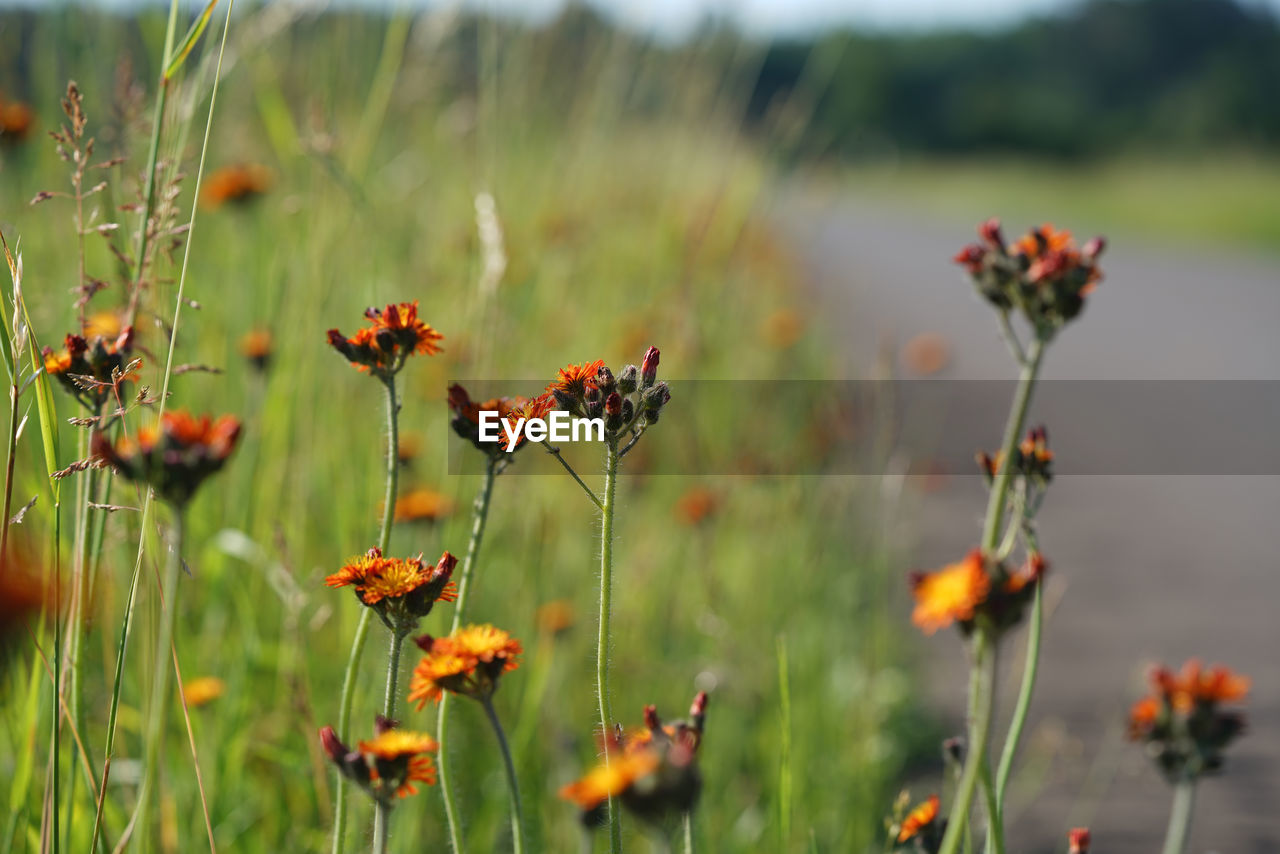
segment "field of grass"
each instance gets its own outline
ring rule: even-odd
[[[641,44],[563,26],[541,34],[452,18],[309,17],[291,21],[269,5],[232,21],[207,164],[260,163],[271,173],[268,191],[245,204],[197,209],[173,363],[218,367],[174,375],[169,406],[238,414],[246,423],[241,447],[190,506],[176,645],[183,677],[217,676],[226,692],[189,713],[216,847],[247,852],[328,851],[335,777],[315,734],[338,717],[338,695],[359,607],[348,591],[326,589],[323,577],[376,542],[383,482],[382,391],[327,346],[326,329],[353,330],[367,305],[418,299],[423,317],[446,336],[442,356],[412,359],[402,374],[402,430],[419,444],[401,487],[438,489],[456,509],[438,524],[396,525],[392,554],[464,552],[479,477],[451,473],[445,388],[452,381],[512,382],[511,393],[535,393],[566,363],[603,358],[617,370],[656,343],[674,395],[655,431],[731,443],[752,433],[752,405],[733,434],[715,437],[680,380],[820,378],[837,374],[795,264],[764,216],[779,176],[740,131],[742,93],[724,90],[691,51],[679,66]],[[698,475],[623,476],[617,525],[613,673],[615,715],[634,726],[647,702],[676,718],[699,689],[711,692],[695,833],[702,851],[861,851],[883,844],[883,818],[905,763],[931,736],[912,713],[896,572],[876,535],[879,496],[853,479]],[[507,629],[524,642],[525,657],[495,697],[516,752],[531,851],[576,851],[579,817],[556,791],[592,763],[599,514],[567,476],[519,477],[499,477],[469,616]],[[139,216],[118,207],[135,196],[144,166],[165,19],[121,20],[71,11],[23,18],[1,32],[4,89],[35,104],[39,131],[55,128],[67,79],[79,81],[99,159],[125,157],[85,213],[132,236]],[[87,851],[94,809],[65,726],[52,764],[53,689],[31,635],[19,630],[0,677],[0,798],[4,851],[42,852],[42,812],[58,779],[61,851]],[[40,343],[57,344],[76,322],[71,303],[78,263],[72,201],[26,204],[40,190],[66,191],[68,168],[40,131],[0,152],[0,229],[24,261],[23,293]],[[138,513],[124,509],[109,516],[84,650],[84,747],[100,772],[119,633],[140,533]],[[149,682],[156,655],[162,551],[147,534],[136,621],[129,639],[104,831],[110,846],[120,840],[137,795]],[[501,761],[478,707],[455,702],[449,750],[470,850],[506,850],[508,831]],[[222,11],[174,83],[160,147],[161,173],[177,180],[175,223],[189,217]],[[55,513],[33,406],[17,447],[14,507],[39,496],[16,532],[53,572],[70,567],[75,480],[65,481]],[[203,851],[206,826],[180,707],[173,709],[160,788],[161,851]],[[138,323],[143,386],[161,388],[182,250],[162,254],[148,279]],[[397,808],[391,851],[447,850],[439,792],[430,788]],[[386,633],[375,623],[359,677],[352,731],[366,734],[381,703]],[[112,284],[93,298],[91,312],[115,310],[130,299],[117,259],[91,234],[85,269]],[[76,460],[75,402],[55,386],[61,468]],[[237,350],[242,335],[268,329],[275,345],[268,371],[258,374]],[[698,525],[680,520],[677,501],[693,487],[711,491],[715,511]],[[500,245],[477,237],[477,194],[491,193],[502,228]],[[348,851],[367,843],[373,807],[355,792]],[[539,628],[539,608],[563,601],[573,617],[563,632]],[[55,618],[32,627],[42,654],[53,660]],[[117,478],[112,503],[139,508],[143,493]],[[435,714],[403,710],[404,726],[432,732]],[[451,615],[442,603],[421,628],[442,635]],[[127,416],[131,431],[153,416],[143,408]],[[628,821],[628,850],[646,850]],[[506,260],[500,277],[485,250]]]
[[[1280,248],[1280,163],[1263,156],[1242,152],[1219,151],[1198,156],[1155,156],[1123,155],[1096,163],[1066,164],[1012,159],[943,161],[906,159],[893,166],[863,166],[850,169],[836,185],[856,193],[968,217],[975,210],[1003,211],[1008,217],[1028,220],[1043,216],[1048,207],[1064,222],[1085,223],[1101,231],[1136,235],[1155,243],[1254,248],[1273,252]]]

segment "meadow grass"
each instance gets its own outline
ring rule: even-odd
[[[931,209],[953,216],[971,216],[974,210],[1000,210],[1013,219],[1032,221],[1042,217],[1050,201],[1054,216],[1064,223],[1086,223],[1100,231],[1126,234],[1160,243],[1174,242],[1214,248],[1225,247],[1280,251],[1280,162],[1259,153],[1218,151],[1198,155],[1171,153],[1160,155],[1118,154],[1112,158],[1081,163],[1054,163],[1013,158],[957,160],[907,158],[891,166],[864,165],[843,170],[837,185],[854,193],[910,205],[917,210]]]
[[[680,398],[680,379],[812,379],[838,375],[796,265],[767,222],[767,201],[782,178],[740,129],[743,93],[721,89],[695,49],[677,67],[650,47],[612,34],[526,33],[488,22],[335,16],[272,24],[270,7],[233,22],[208,164],[254,161],[272,170],[270,191],[248,204],[202,212],[186,272],[186,305],[175,360],[222,370],[174,375],[170,406],[242,415],[243,446],[186,511],[186,561],[176,638],[184,678],[218,676],[226,693],[189,713],[217,846],[234,851],[327,851],[334,780],[315,733],[336,718],[342,668],[360,610],[348,593],[324,588],[323,577],[375,543],[383,488],[381,391],[326,346],[325,329],[355,326],[365,306],[412,299],[445,338],[445,355],[410,364],[400,376],[402,433],[419,437],[421,451],[400,482],[445,491],[459,509],[440,524],[394,528],[391,554],[464,550],[479,476],[450,474],[445,389],[450,379],[512,380],[511,393],[534,393],[567,361],[635,362],[655,343],[676,396],[663,415],[662,432],[709,430],[697,399]],[[875,536],[878,493],[852,478],[646,475],[639,455],[620,479],[614,565],[613,712],[634,726],[645,702],[677,716],[699,688],[713,694],[701,764],[706,783],[694,830],[702,851],[862,850],[880,845],[890,788],[907,758],[933,735],[913,717],[887,549]],[[524,665],[506,678],[494,701],[512,739],[531,851],[571,851],[579,844],[576,811],[555,792],[593,760],[597,513],[567,476],[518,477],[519,463],[499,479],[467,618],[501,625],[525,642]],[[127,154],[97,215],[134,229],[137,216],[112,211],[133,191],[145,149],[150,91],[135,103],[117,76],[117,60],[128,56],[139,81],[154,79],[164,24],[61,11],[28,19],[22,78],[49,126],[67,77],[78,79],[102,157]],[[63,188],[67,170],[43,139],[3,152],[4,234],[21,242],[32,323],[49,344],[74,324],[69,295],[78,267],[69,208],[59,199],[27,208],[37,190]],[[15,852],[38,851],[52,699],[29,642],[5,669],[0,784]],[[136,511],[111,515],[85,646],[84,739],[99,768],[120,623],[139,534]],[[124,680],[105,832],[114,844],[136,796],[158,617],[159,549],[148,546]],[[451,712],[452,770],[471,850],[501,850],[509,835],[501,761],[479,710],[461,702]],[[158,794],[166,850],[203,848],[205,824],[181,718],[173,715]],[[206,44],[172,95],[160,160],[193,174],[208,88]],[[160,388],[180,252],[161,259],[139,317],[144,385]],[[396,809],[392,851],[446,847],[439,792],[429,789]],[[492,294],[477,287],[484,268],[474,209],[479,191],[495,197],[507,267]],[[367,644],[352,733],[368,732],[381,698],[383,637]],[[35,436],[29,427],[20,444],[15,501],[49,493]],[[676,500],[693,485],[714,491],[718,509],[700,526],[674,520]],[[259,374],[237,351],[242,334],[269,328],[275,345],[269,370]],[[78,820],[60,850],[86,850],[92,804],[81,785]],[[76,445],[70,400],[56,388],[63,466]],[[563,600],[575,617],[564,631],[539,630],[538,607]],[[54,524],[44,497],[19,530],[38,543]],[[355,793],[350,838],[366,844],[373,807]],[[112,279],[117,261],[91,236],[88,270]],[[801,319],[799,339],[771,341],[770,323],[780,312]],[[436,714],[401,708],[405,726],[431,731]],[[94,297],[96,310],[123,305],[129,296],[118,285]],[[142,493],[120,480],[112,503],[140,508]],[[421,629],[443,635],[451,614],[441,604]],[[70,748],[62,739],[62,780],[72,772]],[[175,206],[190,211],[190,181]],[[644,850],[629,822],[627,846]],[[38,633],[48,652],[53,625]]]

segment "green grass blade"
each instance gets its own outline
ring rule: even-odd
[[[210,0],[200,16],[193,23],[183,40],[178,47],[172,59],[166,68],[163,79],[168,82],[180,69],[205,30],[211,18],[212,13],[219,0]]]

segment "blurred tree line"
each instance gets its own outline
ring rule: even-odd
[[[810,41],[782,41],[770,45],[753,88],[751,115],[761,122],[800,87],[820,88],[805,132],[794,140],[794,153],[865,157],[900,151],[948,154],[1008,153],[1084,157],[1130,149],[1197,149],[1223,145],[1267,149],[1280,148],[1280,27],[1271,13],[1227,0],[1092,0],[1058,17],[1035,19],[996,33],[942,32],[915,35],[832,32]]]

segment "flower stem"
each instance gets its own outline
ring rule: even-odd
[[[1184,854],[1189,838],[1195,796],[1195,782],[1194,778],[1180,780],[1175,786],[1173,803],[1162,854]]]
[[[968,751],[939,854],[955,854],[969,825],[970,809],[981,769],[989,762],[987,754],[994,704],[996,654],[994,630],[988,625],[978,623],[973,634],[969,702],[970,713]],[[1001,449],[1001,464],[992,484],[984,524],[981,547],[984,554],[991,556],[1000,534],[1012,479],[1010,475],[1012,455],[1024,426],[1047,340],[1038,334],[1027,348],[1014,398],[1006,424]],[[1002,820],[998,813],[988,815],[990,832],[994,835],[1003,830],[995,826]]]
[[[1004,810],[1005,794],[1018,744],[1025,725],[1030,704],[1037,678],[1042,634],[1043,608],[1043,583],[1036,582],[1029,628],[1023,678],[1007,737],[998,763],[995,785],[996,802],[1002,819]]]
[[[470,592],[474,566],[486,528],[494,484],[497,473],[497,462],[490,456],[486,466],[484,480],[473,504],[471,532],[458,583],[458,595],[450,633],[457,631],[461,627]],[[448,768],[447,742],[448,714],[451,694],[447,691],[439,702],[437,720],[437,739],[440,746],[437,761],[440,790],[444,801],[446,817],[452,849],[456,854],[463,854],[463,845],[459,819]]]
[[[386,413],[388,440],[387,453],[386,486],[378,546],[385,555],[389,546],[398,486],[398,410],[394,377],[384,380],[387,401]],[[359,667],[371,620],[371,608],[364,607],[356,629],[342,686],[337,733],[340,739],[347,739],[349,734],[352,703]],[[347,790],[347,779],[339,772],[337,776],[332,850],[333,854],[341,854],[345,845]],[[393,638],[397,659],[399,654],[399,642]],[[395,691],[389,674],[388,692]],[[393,696],[388,705],[394,707]]]
[[[514,854],[524,854],[522,810],[517,776],[508,743],[490,697],[486,697],[481,701],[495,734],[504,762],[508,786],[511,815],[513,850]]]
[[[383,716],[389,720],[394,720],[397,695],[397,687],[402,647],[405,635],[396,629],[390,632],[391,639],[388,654],[388,665],[384,698]],[[378,799],[376,806],[374,829],[374,853],[386,854],[389,837],[389,822],[392,804],[389,800]]]
[[[602,739],[607,737],[612,719],[608,683],[613,554],[613,529],[614,525],[616,484],[619,457],[616,439],[608,439],[606,443],[606,465],[604,498],[602,503],[600,604],[597,658],[597,687]],[[608,815],[611,854],[618,854],[621,850],[621,831],[619,806],[615,798],[608,799]],[[603,753],[606,767],[610,760],[610,752],[606,749]]]
[[[153,686],[144,747],[145,769],[140,791],[135,832],[140,834],[140,851],[151,851],[154,841],[151,812],[158,783],[171,690],[169,678],[172,668],[168,653],[172,646],[176,623],[178,590],[184,535],[183,509],[175,507],[172,537],[164,577],[162,614],[153,679]]]
[[[684,842],[684,850],[685,854],[694,854],[695,849],[694,847],[693,824],[692,811],[689,811],[684,814],[683,820]]]

